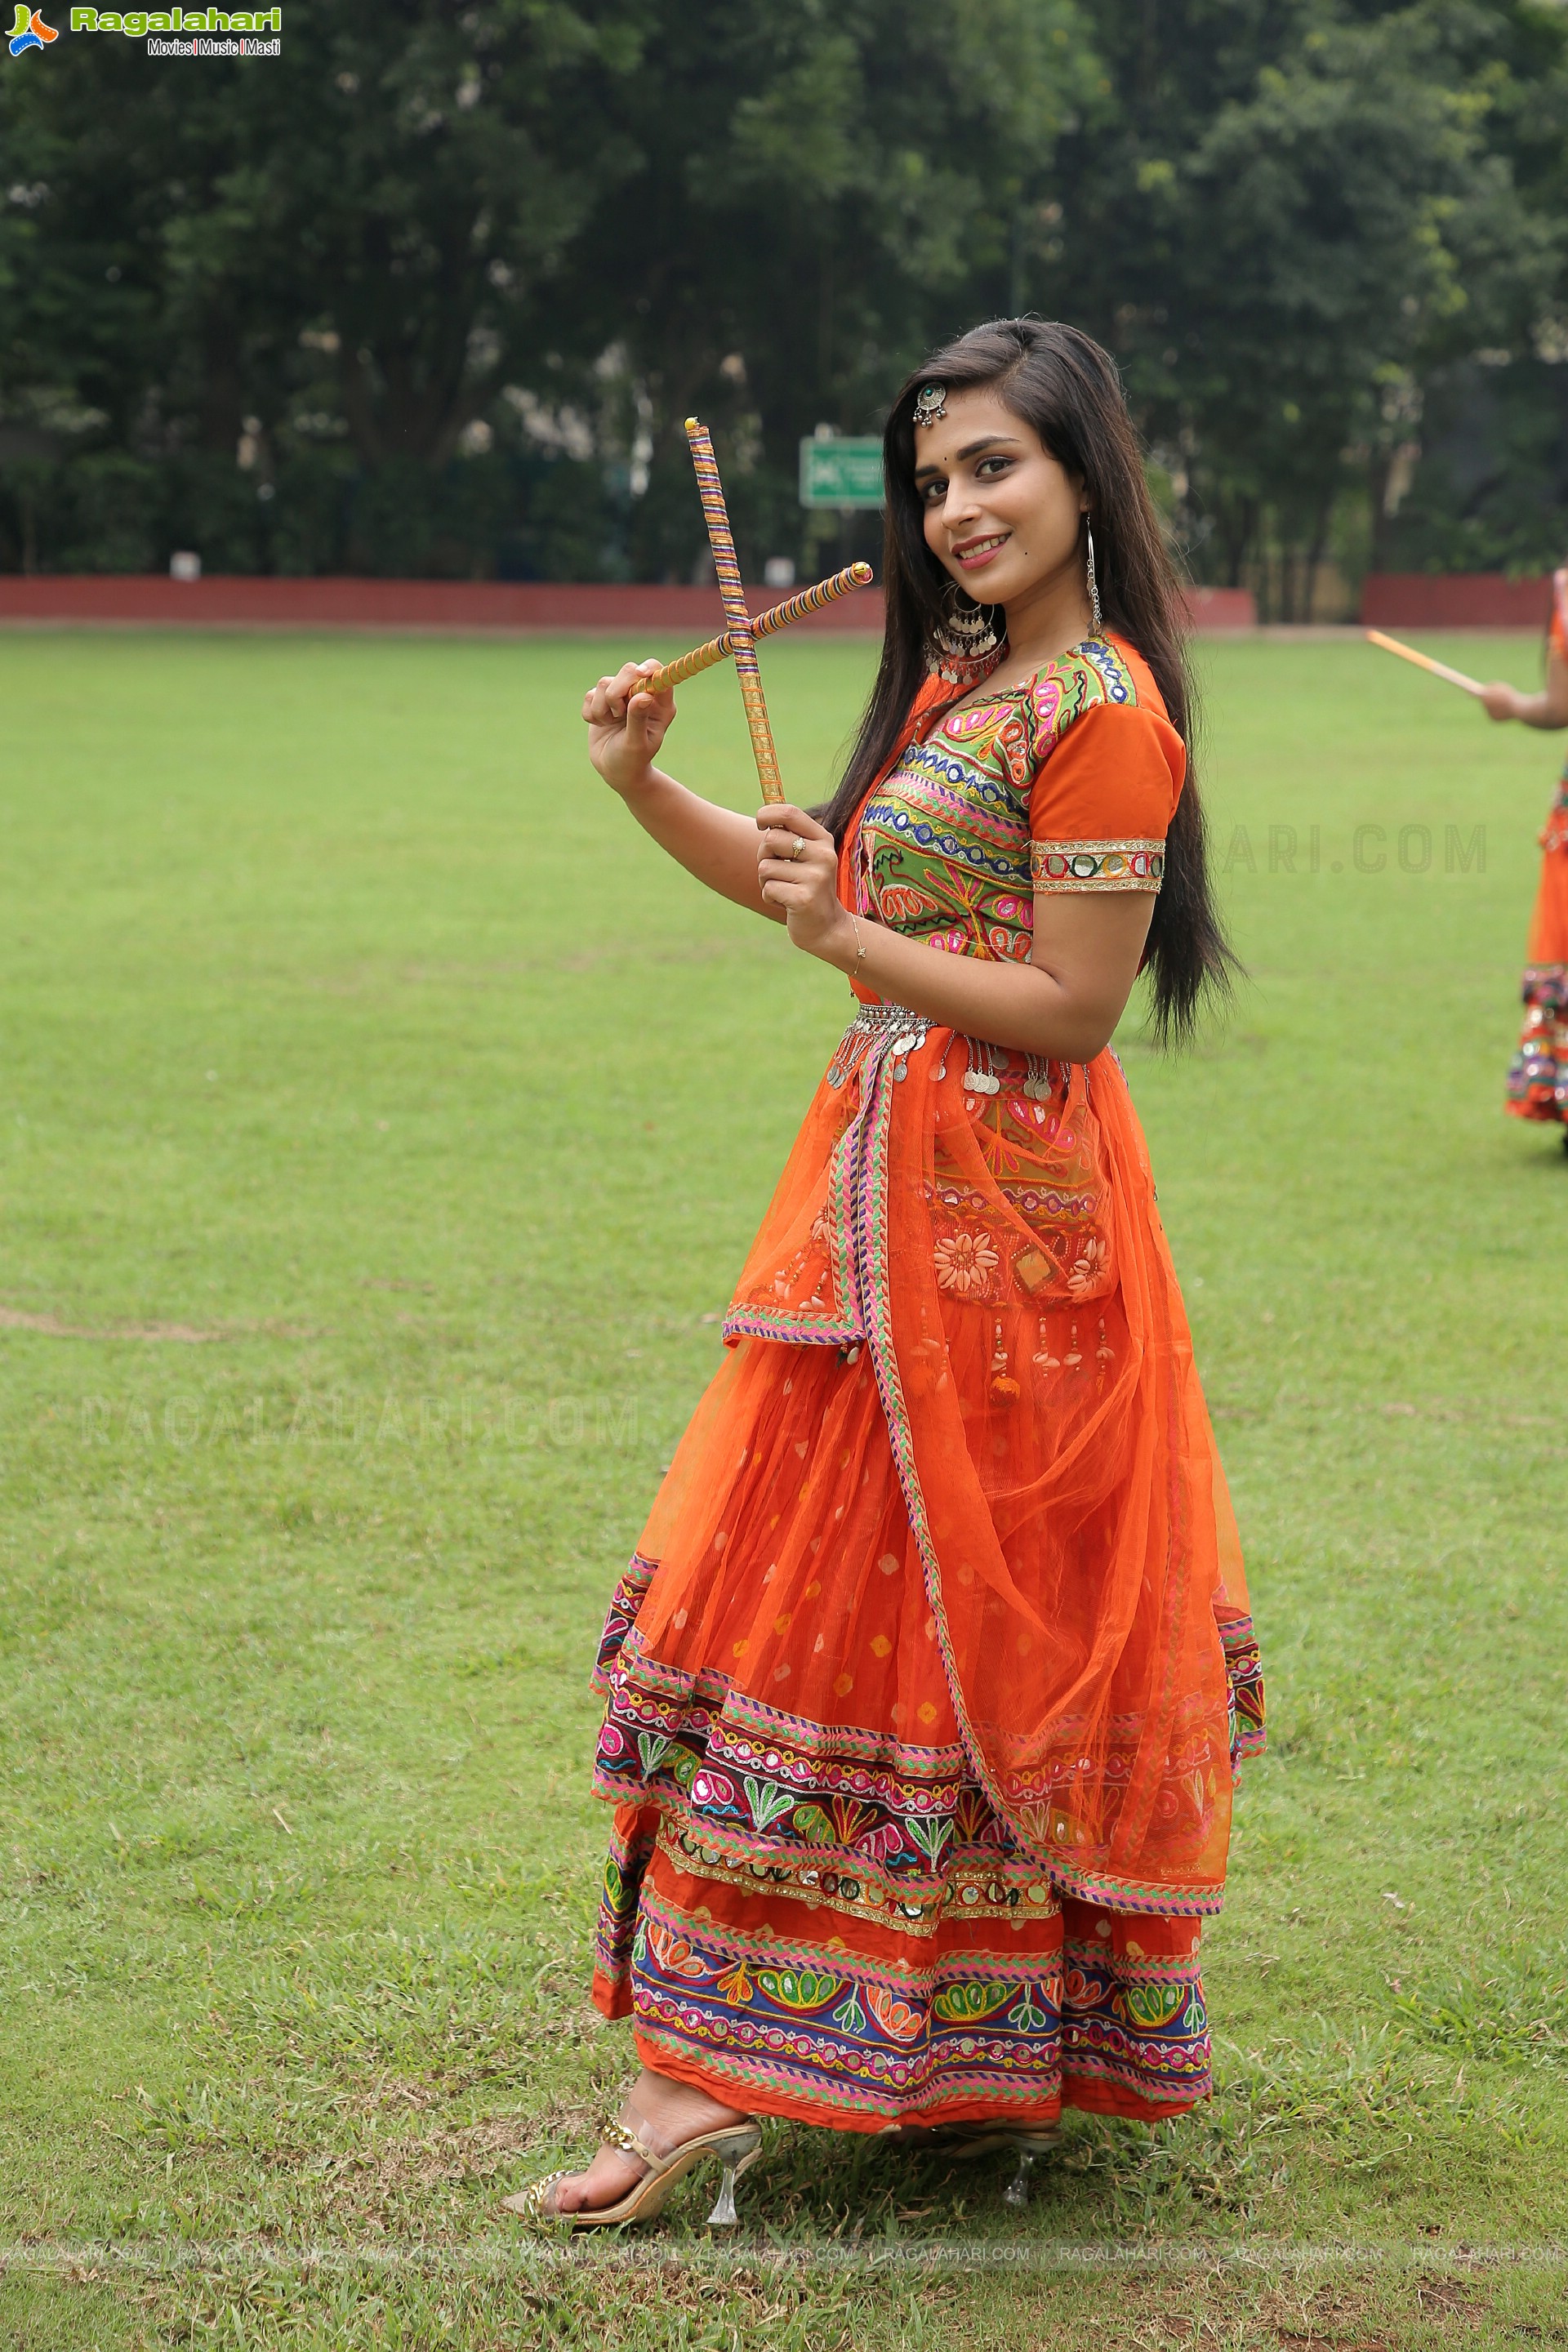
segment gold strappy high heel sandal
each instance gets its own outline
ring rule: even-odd
[[[575,2229],[612,2226],[656,2218],[680,2180],[711,2154],[722,2167],[719,2195],[707,2223],[711,2228],[733,2227],[738,2220],[734,2196],[735,2182],[761,2153],[762,2127],[752,2119],[741,2124],[698,2135],[660,2155],[638,2132],[616,2121],[605,2125],[600,2139],[641,2160],[649,2169],[615,2205],[560,2214],[550,2203],[551,2194],[570,2174],[569,2168],[557,2169],[501,2201],[502,2209],[530,2221]]]

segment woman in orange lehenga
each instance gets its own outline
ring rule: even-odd
[[[643,2072],[588,2169],[534,2182],[512,2210],[583,2225],[651,2216],[680,2174],[710,2153],[725,2167],[716,2220],[733,2220],[732,2180],[758,2149],[758,2116],[973,2147],[1044,2144],[1066,2106],[1151,2120],[1180,2115],[1210,2090],[1199,1928],[1222,1900],[1235,1759],[1262,1743],[1261,1692],[1237,1538],[1138,1122],[1109,1041],[1142,963],[1151,970],[1157,1026],[1180,1036],[1226,958],[1208,902],[1201,813],[1187,767],[1178,598],[1111,362],[1076,330],[1024,320],[974,330],[905,384],[886,429],[888,635],[851,764],[823,823],[791,806],[744,820],[698,800],[651,764],[672,717],[627,667],[585,698],[593,760],[653,837],[715,889],[787,925],[794,943],[846,971],[858,1007],[810,1108],[725,1320],[731,1351],[693,1418],[608,1613],[596,1789],[616,1807],[598,1936],[595,1999],[607,2017],[631,2016]]]
[[[1568,1150],[1568,767],[1566,763],[1540,842],[1544,854],[1528,942],[1521,992],[1526,1011],[1520,1044],[1508,1074],[1508,1108],[1513,1115],[1531,1120],[1564,1123],[1563,1146]],[[1568,567],[1555,572],[1545,684],[1541,691],[1528,696],[1501,682],[1487,686],[1482,698],[1489,717],[1547,730],[1568,728]]]

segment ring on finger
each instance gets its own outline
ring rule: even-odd
[[[805,845],[803,836],[795,835],[793,839],[793,845],[790,855],[791,862],[797,862],[803,852]]]

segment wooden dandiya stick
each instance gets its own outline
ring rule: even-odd
[[[759,639],[780,631],[803,617],[870,583],[873,576],[871,565],[858,562],[757,615],[752,622],[752,637]],[[679,657],[676,661],[647,675],[637,692],[663,693],[729,657],[735,651],[731,634],[726,632]]]
[[[685,421],[735,664],[763,801],[782,803],[785,796],[780,775],[756,658],[753,625],[746,604],[720,477],[709,432],[692,416]]]
[[[1480,683],[1468,675],[1376,630],[1365,631],[1367,641],[1478,697],[1486,690]]]

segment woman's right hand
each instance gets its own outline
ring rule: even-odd
[[[674,691],[657,696],[637,692],[638,680],[660,666],[652,658],[641,663],[627,663],[613,677],[602,677],[584,697],[582,715],[589,729],[589,756],[595,767],[610,787],[624,794],[645,782],[675,715]]]
[[[1496,721],[1510,720],[1518,717],[1520,698],[1516,688],[1505,682],[1494,681],[1483,687],[1479,698],[1489,718]]]

